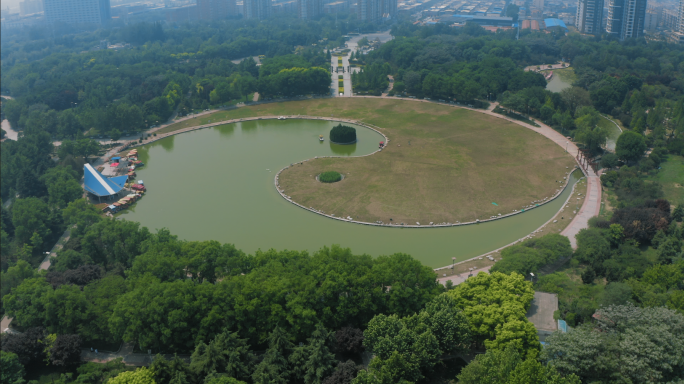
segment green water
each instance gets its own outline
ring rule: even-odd
[[[607,122],[603,125],[608,132],[608,135],[605,148],[609,151],[614,152],[617,140],[622,132],[613,122],[609,121],[605,116],[600,117]]]
[[[326,245],[339,244],[358,254],[365,253],[375,256],[400,252],[411,254],[425,264],[434,267],[450,264],[453,257],[462,260],[488,252],[529,234],[554,215],[565,200],[570,189],[566,189],[564,196],[544,206],[510,218],[483,224],[446,228],[406,229],[368,226],[337,221],[301,209],[281,198],[274,187],[274,175],[283,167],[308,158],[330,155],[355,156],[371,153],[384,138],[370,129],[357,127],[358,143],[352,146],[339,146],[328,143],[328,131],[337,123],[311,120],[264,120],[233,124],[173,136],[139,148],[140,159],[147,165],[137,171],[138,179],[143,179],[148,191],[147,195],[131,209],[120,215],[125,219],[137,221],[153,230],[166,227],[181,238],[189,240],[216,240],[232,244],[248,253],[271,248],[314,251]],[[319,142],[318,135],[324,135],[326,142]]]
[[[571,83],[564,81],[559,75],[555,74],[554,75],[551,80],[547,83],[546,89],[552,92],[560,92],[564,89],[572,87]],[[541,73],[545,74],[547,73],[543,72]]]

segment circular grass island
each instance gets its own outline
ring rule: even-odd
[[[328,171],[322,173],[318,175],[318,181],[322,182],[323,183],[334,183],[342,180],[343,176],[339,172],[333,171]]]
[[[340,158],[328,157],[312,159],[298,166],[283,170],[279,176],[279,185],[295,203],[335,217],[353,217],[355,221],[383,224],[402,223],[408,225],[455,224],[484,220],[517,212],[548,201],[561,191],[576,163],[564,149],[539,133],[509,121],[474,111],[439,104],[392,100],[352,98],[345,103],[355,116],[376,127],[392,143],[370,156]],[[343,183],[320,183],[312,176],[327,168],[351,177]]]
[[[356,143],[357,141],[356,129],[350,126],[339,124],[331,129],[330,134],[330,141],[335,144],[341,144],[343,145]]]

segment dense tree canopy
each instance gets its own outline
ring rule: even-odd
[[[562,258],[569,258],[572,254],[572,249],[569,241],[567,237],[556,234],[551,234],[537,239],[530,239],[525,241],[520,245],[515,245],[507,248],[502,251],[502,260],[494,265],[491,270],[493,271],[507,273],[516,272],[524,276],[535,273],[543,266]]]
[[[492,274],[481,273],[476,276],[457,286],[449,293],[455,300],[457,308],[462,308],[465,315],[470,323],[471,331],[478,343],[482,343],[489,349],[503,349],[509,344],[513,344],[523,355],[529,350],[538,349],[539,345],[537,334],[534,327],[525,316],[527,311],[534,296],[534,291],[530,282],[525,281],[522,275],[515,273],[508,275],[498,272],[492,272]]]
[[[684,316],[666,308],[642,308],[626,305],[603,308],[595,313],[596,324],[583,326],[566,333],[556,333],[547,340],[549,344],[542,352],[542,359],[548,359],[551,365],[561,373],[576,374],[584,380],[597,380],[609,382],[617,382],[627,380],[634,382],[668,382],[677,378],[681,379],[684,366],[684,341],[680,336],[684,330]]]

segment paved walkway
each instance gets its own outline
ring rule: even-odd
[[[393,88],[394,84],[394,79],[392,75],[388,75],[389,81],[389,83],[388,87],[385,92],[382,93],[382,96],[387,96],[389,93]]]
[[[524,68],[524,71],[536,71],[553,69],[557,69],[570,68],[570,67],[569,63],[558,63],[554,64],[547,64],[535,65],[529,66]],[[551,68],[549,68],[549,65],[551,65]],[[541,67],[538,70],[537,67]],[[565,65],[568,64],[567,66]]]
[[[7,119],[3,120],[2,119],[1,126],[2,130],[6,131],[5,139],[16,141],[18,140],[18,131],[13,130]]]
[[[348,70],[350,65],[349,61],[350,53],[345,56],[331,56],[331,63],[333,70],[331,77],[331,88],[335,91],[331,93],[336,97],[352,97],[351,75]],[[340,96],[339,87],[339,75],[343,76],[344,93]],[[340,73],[335,71],[338,66],[338,58],[342,58],[342,63],[340,67]],[[341,72],[342,68],[345,72]]]
[[[102,352],[98,351],[98,353],[92,352],[88,349],[82,349],[81,356],[82,361],[101,363],[112,361],[121,357],[124,364],[132,366],[147,366],[152,363],[156,354],[136,353],[134,351],[134,343],[123,343],[118,352]],[[179,355],[177,356],[189,363],[190,361],[190,355]],[[168,360],[173,359],[175,355],[171,354],[167,354],[163,356]]]
[[[600,213],[601,199],[601,184],[599,176],[595,175],[587,176],[587,196],[578,214],[573,219],[569,225],[560,233],[569,238],[573,250],[577,248],[577,243],[575,237],[582,229],[588,228],[588,222],[590,218],[596,216]]]
[[[479,273],[482,272],[488,273],[491,267],[490,265],[486,267],[467,272],[464,272],[460,274],[445,277],[441,277],[436,280],[441,284],[445,286],[447,281],[451,281],[454,286],[462,283],[468,279],[470,275],[475,276]]]
[[[558,309],[558,299],[557,294],[541,292],[535,292],[534,298],[526,315],[529,321],[533,323],[536,329],[540,330],[553,331],[557,330],[557,323],[553,317],[554,312]]]
[[[1,320],[0,321],[0,333],[4,333],[8,331],[13,318],[8,318],[7,316],[3,316]]]

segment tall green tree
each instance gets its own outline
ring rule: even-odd
[[[530,282],[525,281],[522,275],[515,273],[508,275],[497,272],[491,274],[481,273],[459,285],[447,293],[455,299],[457,307],[461,308],[470,322],[471,330],[476,341],[484,344],[487,348],[504,349],[508,343],[512,343],[524,355],[530,350],[539,350],[540,346],[535,327],[526,319],[526,313],[534,296],[534,291]]]
[[[34,327],[43,326],[45,319],[45,298],[53,291],[44,278],[30,278],[25,280],[8,295],[4,297],[3,302],[4,307],[8,316],[13,317],[17,324],[26,327]]]
[[[270,335],[268,340],[269,346],[262,362],[257,365],[255,370],[252,375],[252,379],[255,384],[284,384],[288,383],[290,374],[290,369],[287,357],[292,352],[293,346],[286,332],[280,327],[276,327]]]
[[[12,211],[12,220],[15,230],[15,238],[18,244],[22,245],[29,242],[34,234],[39,236],[41,240],[39,246],[44,241],[51,232],[49,226],[46,220],[50,213],[47,204],[38,198],[30,197],[23,199],[19,199],[13,204]]]
[[[684,316],[668,308],[639,308],[629,304],[620,306],[612,306],[598,310],[594,317],[596,321],[595,325],[587,324],[574,329],[566,333],[556,333],[547,338],[547,345],[542,352],[541,359],[565,375],[575,374],[585,381],[669,382],[675,380],[681,380],[684,364],[684,340],[680,336],[684,329]]]
[[[79,183],[76,179],[77,175],[72,169],[65,167],[57,166],[49,170],[41,177],[41,181],[44,182],[48,190],[49,204],[54,207],[60,208],[64,208],[71,202],[77,199],[83,195],[83,191]]]
[[[76,237],[82,236],[90,226],[101,220],[100,212],[91,204],[84,199],[78,199],[70,202],[62,211],[62,215],[66,224],[74,227],[72,230],[72,235]]]
[[[289,359],[292,368],[293,380],[307,384],[321,384],[325,378],[332,374],[336,360],[334,354],[329,350],[329,345],[332,341],[332,332],[329,332],[323,325],[319,323],[309,339],[307,344],[295,348]]]
[[[10,384],[20,384],[24,383],[23,376],[24,378],[25,371],[16,354],[10,352],[0,351],[0,382]]]
[[[618,138],[615,151],[617,156],[622,160],[626,162],[634,162],[639,160],[643,155],[646,148],[646,144],[644,138],[641,134],[631,131],[624,131]]]
[[[156,384],[152,371],[145,367],[141,367],[133,371],[126,371],[119,374],[115,377],[110,379],[106,384]]]
[[[247,343],[247,339],[240,339],[237,334],[226,330],[217,336],[207,345],[201,342],[197,346],[191,358],[191,362],[190,367],[198,377],[203,377],[212,372],[225,373],[231,377],[239,379],[249,379],[255,361],[255,357],[251,351]]]
[[[551,366],[543,366],[536,358],[536,353],[531,353],[524,361],[514,346],[510,345],[502,350],[489,350],[484,354],[477,355],[474,360],[465,367],[458,376],[459,383],[466,384],[562,384],[580,384],[580,379],[575,375],[562,376]]]

